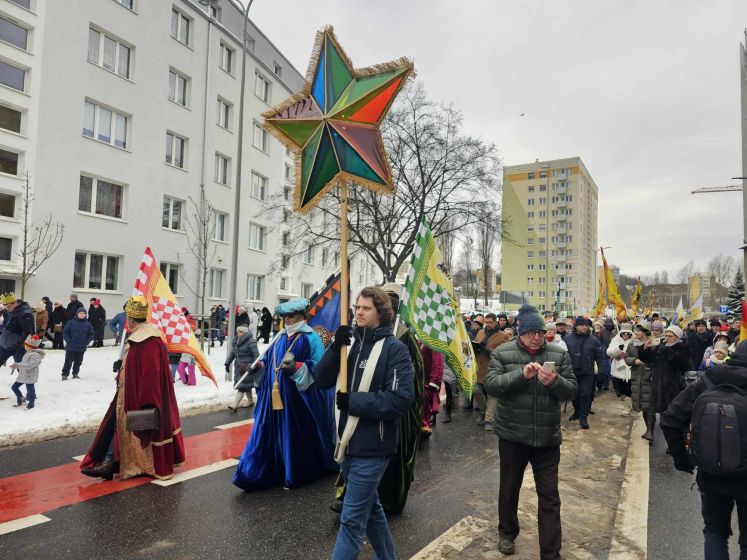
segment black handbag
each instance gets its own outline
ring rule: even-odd
[[[158,408],[149,408],[133,411],[128,411],[126,414],[126,430],[130,431],[157,430],[160,426],[160,414]]]

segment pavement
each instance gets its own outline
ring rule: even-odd
[[[231,484],[233,462],[193,473],[194,477],[165,487],[147,482],[94,498],[89,487],[67,505],[42,512],[46,522],[3,534],[0,524],[0,558],[68,559],[94,556],[100,558],[235,558],[238,554],[253,558],[329,558],[338,528],[337,516],[328,509],[334,495],[332,476],[300,489],[287,491],[280,488],[247,494]],[[475,426],[475,412],[458,409],[451,424],[438,423],[433,435],[421,448],[406,510],[389,519],[399,558],[502,558],[497,551],[497,515],[498,471],[497,436]],[[563,420],[564,443],[561,449],[560,486],[563,526],[563,557],[567,559],[606,559],[615,534],[618,504],[626,474],[626,457],[633,417],[628,415],[625,404],[606,393],[596,401],[591,431],[580,430],[576,424]],[[94,434],[89,434],[0,450],[0,487],[13,476],[43,476],[43,469],[65,468],[87,449]],[[535,492],[529,468],[518,509],[522,531],[517,540],[517,559],[538,559]],[[185,436],[208,441],[222,437],[214,427],[249,419],[250,411],[244,408],[237,414],[226,411],[183,418]],[[367,545],[361,558],[372,558],[372,551]],[[92,480],[75,474],[82,486]],[[110,482],[96,482],[94,486],[105,488]],[[692,554],[664,557],[696,558]]]

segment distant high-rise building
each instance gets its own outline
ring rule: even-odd
[[[548,311],[557,305],[558,311],[576,312],[593,307],[596,296],[596,253],[598,245],[598,188],[580,158],[574,157],[504,167],[503,208],[505,239],[502,243],[502,290],[522,295],[521,299]]]

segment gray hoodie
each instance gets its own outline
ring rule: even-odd
[[[21,362],[14,364],[18,371],[18,376],[16,381],[20,383],[32,384],[38,382],[39,371],[39,367],[45,355],[45,351],[38,349],[27,350],[22,359]]]

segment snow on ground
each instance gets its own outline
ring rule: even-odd
[[[71,375],[67,381],[62,381],[61,375],[65,351],[45,349],[45,357],[41,365],[39,380],[36,386],[37,399],[34,409],[28,410],[24,407],[13,408],[16,400],[10,388],[16,377],[7,366],[0,368],[0,443],[0,447],[27,443],[77,434],[96,429],[101,421],[116,391],[115,375],[112,371],[112,364],[119,356],[119,347],[107,346],[101,348],[88,348],[80,372],[80,379],[73,379]],[[224,365],[227,347],[210,348],[210,355],[205,352],[218,384],[218,388],[207,378],[200,375],[197,369],[197,386],[185,386],[177,379],[175,390],[181,416],[185,416],[224,408],[232,401],[233,381],[226,381]],[[260,344],[260,353],[266,345]],[[25,385],[21,389],[25,394]]]

